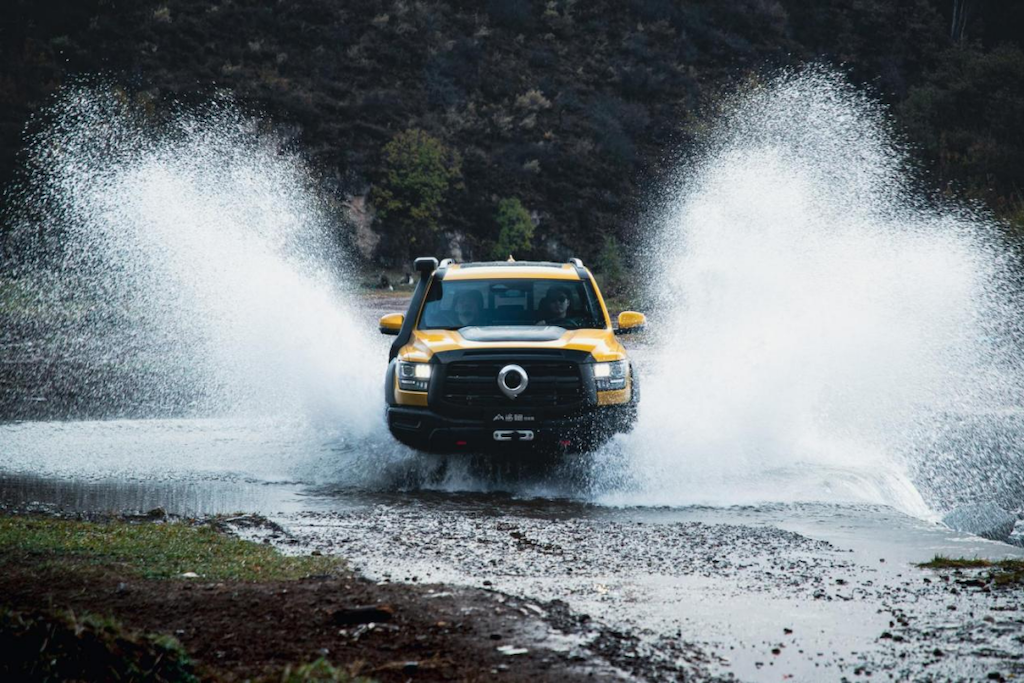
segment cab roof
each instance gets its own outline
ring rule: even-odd
[[[457,280],[469,280],[498,278],[513,279],[535,279],[580,280],[580,276],[576,266],[571,263],[561,263],[542,261],[494,261],[490,262],[478,262],[459,264],[452,264],[447,267],[444,276],[444,281]]]

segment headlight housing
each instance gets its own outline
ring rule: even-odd
[[[611,362],[595,363],[593,366],[593,372],[597,391],[608,391],[625,389],[629,370],[628,361],[622,360]]]
[[[424,363],[419,363],[404,361],[399,361],[397,369],[399,388],[406,391],[410,391],[427,392],[432,369],[430,364]]]

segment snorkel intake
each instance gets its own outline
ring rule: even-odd
[[[429,283],[432,274],[437,270],[439,279],[443,278],[444,268],[450,260],[446,260],[441,270],[438,270],[438,259],[431,257],[421,257],[414,260],[414,268],[419,272],[420,276],[413,293],[409,307],[410,315],[406,316],[389,353],[389,361],[394,359],[398,354],[401,348],[409,342],[416,320],[412,313],[420,311]]]

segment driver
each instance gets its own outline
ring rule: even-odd
[[[555,286],[550,288],[541,301],[539,307],[539,313],[543,318],[536,324],[556,326],[565,326],[566,323],[570,322],[568,316],[570,304],[570,294],[567,288],[560,286]]]
[[[467,290],[459,293],[455,298],[453,307],[456,319],[458,324],[463,327],[477,325],[482,322],[483,300],[481,292],[477,290]]]

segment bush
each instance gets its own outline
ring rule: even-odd
[[[458,154],[450,150],[439,140],[419,129],[411,129],[398,134],[383,148],[384,166],[381,182],[372,189],[371,198],[381,222],[385,251],[396,257],[405,258],[415,249],[431,248],[439,230],[442,204],[451,186],[461,178],[461,160]]]
[[[518,198],[507,198],[499,201],[497,216],[499,231],[498,241],[494,248],[493,253],[494,258],[501,259],[531,251],[534,226],[530,214]]]

